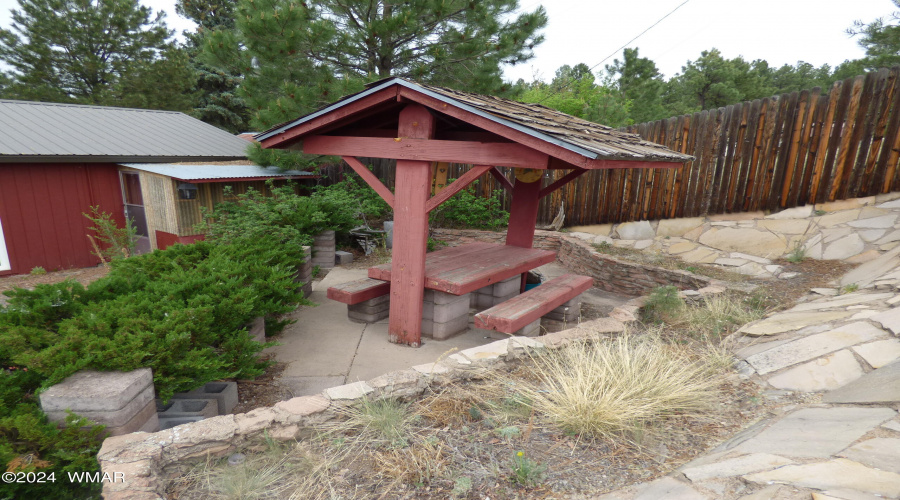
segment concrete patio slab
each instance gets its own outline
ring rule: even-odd
[[[313,283],[313,291],[309,299],[318,306],[301,307],[289,316],[297,322],[288,326],[276,340],[280,344],[264,351],[275,355],[275,361],[287,364],[278,381],[286,389],[285,393],[293,397],[317,394],[328,388],[372,379],[389,372],[406,369],[419,365],[433,365],[436,360],[496,341],[509,338],[507,334],[474,328],[471,324],[469,329],[448,339],[436,340],[425,337],[419,349],[390,343],[388,339],[388,323],[386,319],[373,323],[358,323],[347,319],[347,305],[326,298],[327,287],[367,277],[367,269],[347,269],[339,266],[331,269],[323,279]],[[632,298],[594,290],[584,293],[584,303],[593,308],[592,312],[608,311]],[[539,268],[547,280],[568,273],[567,269],[557,263],[551,263]]]

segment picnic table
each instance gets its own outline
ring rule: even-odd
[[[528,271],[554,261],[557,255],[554,251],[477,242],[444,249],[426,254],[424,288],[454,295],[463,295],[522,274]],[[371,278],[390,282],[392,277],[392,263],[369,268],[367,275]]]

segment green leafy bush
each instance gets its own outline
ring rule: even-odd
[[[431,212],[430,223],[432,227],[471,229],[501,230],[507,227],[509,219],[509,212],[503,210],[501,202],[496,193],[487,198],[476,195],[475,187],[478,181],[456,194]]]
[[[174,393],[191,389],[207,381],[233,377],[249,378],[258,375],[265,366],[255,359],[262,347],[250,339],[245,327],[254,317],[286,313],[301,299],[292,280],[297,266],[286,263],[302,261],[299,248],[281,244],[269,238],[253,239],[242,238],[226,246],[202,241],[190,246],[176,245],[170,249],[115,262],[108,276],[93,283],[86,289],[74,282],[37,286],[34,291],[18,290],[9,293],[9,304],[0,319],[5,327],[0,333],[0,357],[16,365],[27,367],[45,377],[44,386],[51,385],[82,369],[115,370],[128,371],[142,367],[152,367],[158,395],[165,400]]]
[[[330,204],[331,208],[339,212],[344,220],[353,221],[348,230],[365,223],[371,227],[375,227],[385,220],[391,214],[391,208],[381,197],[358,176],[347,174],[342,181],[328,186],[320,186],[315,188],[313,198],[321,202]]]
[[[244,194],[238,195],[236,201],[226,201],[217,205],[213,211],[204,210],[204,222],[194,227],[197,231],[206,234],[207,240],[214,242],[230,242],[237,238],[268,236],[289,245],[298,246],[311,245],[313,236],[327,230],[333,230],[339,233],[348,233],[353,228],[362,224],[365,216],[376,218],[383,217],[389,208],[372,190],[352,178],[331,186],[317,188],[311,196],[299,196],[291,183],[276,187],[270,180],[268,186],[272,193],[269,197],[251,188]]]
[[[285,314],[303,299],[293,279],[303,255],[298,247],[284,244],[271,235],[236,236],[228,243],[197,242],[191,245],[175,245],[165,250],[112,262],[109,274],[85,288],[73,281],[37,286],[32,290],[17,289],[6,292],[8,304],[0,310],[0,459],[7,469],[57,473],[57,485],[19,491],[18,485],[0,485],[0,498],[82,498],[98,493],[97,485],[86,484],[74,488],[63,475],[66,471],[96,471],[95,455],[100,445],[99,434],[103,429],[73,415],[62,429],[48,422],[39,408],[35,393],[82,369],[127,371],[150,366],[159,398],[167,399],[176,392],[193,389],[206,382],[226,378],[253,378],[267,366],[256,356],[264,346],[251,340],[246,327],[256,316]],[[283,328],[285,322],[271,322]]]

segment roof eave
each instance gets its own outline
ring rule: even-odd
[[[464,110],[531,136],[574,152],[590,159],[596,159],[600,156],[596,153],[526,127],[489,113],[474,107],[399,78],[393,78],[383,83],[361,92],[347,99],[337,102],[332,105],[297,119],[278,128],[256,136],[256,140],[261,142],[302,124],[352,103],[396,84],[411,90],[421,93],[445,103],[450,104]]]
[[[86,162],[95,163],[167,163],[201,161],[230,161],[247,159],[246,155],[214,156],[135,156],[73,155],[0,155],[0,164],[25,163],[82,163]]]

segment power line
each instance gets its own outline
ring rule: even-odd
[[[602,64],[611,57],[619,52],[653,28],[659,24],[691,0],[684,0],[683,2],[662,17],[653,24],[644,30],[636,36],[608,55],[602,60],[588,69],[592,72],[597,66]],[[567,83],[558,90],[548,95],[537,104],[539,104],[548,98],[565,89],[568,87],[569,83]]]

